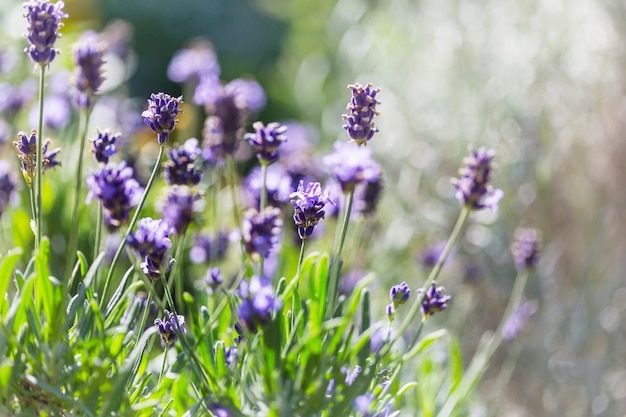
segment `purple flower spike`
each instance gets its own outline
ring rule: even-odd
[[[207,40],[197,40],[187,49],[183,49],[176,52],[169,64],[167,71],[167,75],[170,80],[180,83],[196,83],[206,78],[217,78],[220,73],[220,67],[213,46]]]
[[[291,195],[293,208],[295,212],[293,218],[298,230],[298,234],[302,240],[308,239],[312,234],[315,227],[318,223],[325,215],[324,207],[327,203],[334,204],[330,199],[330,192],[328,188],[322,191],[320,184],[317,182],[307,184],[306,190],[304,187],[304,182],[300,181],[296,192]]]
[[[265,191],[267,198],[267,205],[281,208],[290,198],[292,191],[292,179],[280,164],[273,164],[267,168],[265,187]],[[256,167],[251,170],[245,181],[245,191],[247,206],[260,209],[260,198],[263,185],[262,167]]]
[[[154,220],[151,218],[144,218],[139,220],[136,232],[131,232],[127,239],[128,243],[144,261],[141,265],[142,270],[147,276],[153,280],[158,280],[161,276],[166,252],[171,246],[171,241],[169,237],[171,227],[167,220]]]
[[[77,105],[81,108],[87,108],[91,107],[93,97],[99,90],[104,80],[102,73],[102,69],[104,62],[103,58],[105,50],[105,45],[95,32],[87,31],[81,38],[75,46],[73,50],[73,57],[76,69],[72,77],[72,82],[78,91],[75,99]]]
[[[34,128],[29,135],[23,132],[19,132],[17,136],[19,140],[12,142],[18,152],[18,157],[22,164],[22,173],[29,187],[31,186],[32,180],[36,175],[37,167],[37,132]],[[42,145],[42,169],[44,173],[46,170],[62,165],[56,158],[62,149],[56,148],[48,152],[48,147],[51,141],[47,138]]]
[[[199,184],[202,178],[203,172],[196,168],[196,162],[202,151],[198,146],[198,140],[195,138],[189,138],[182,146],[171,149],[168,153],[168,160],[163,165],[165,172],[165,176],[166,182],[170,185],[186,185],[191,186]]]
[[[90,191],[87,197],[87,203],[94,197],[98,198],[103,206],[105,218],[105,222],[110,229],[115,229],[127,223],[129,218],[130,209],[138,204],[140,199],[142,190],[139,184],[133,177],[133,169],[125,166],[123,163],[119,165],[113,164],[108,164],[95,173],[89,176],[86,180]]]
[[[518,307],[505,322],[502,329],[502,333],[504,340],[510,341],[516,338],[525,328],[529,320],[536,312],[538,307],[536,301],[530,300],[532,301],[527,301],[518,306]]]
[[[161,92],[157,94],[152,93],[148,102],[148,109],[141,113],[145,123],[151,128],[153,132],[157,133],[159,145],[168,142],[169,135],[174,129],[179,120],[175,117],[183,111],[179,106],[183,103],[182,96],[175,98],[167,94]]]
[[[359,147],[350,143],[336,142],[333,153],[324,157],[324,162],[330,169],[332,174],[341,185],[342,189],[346,193],[352,191],[357,184],[364,181],[369,182],[374,182],[380,180],[380,167],[372,158],[370,149],[365,147]]]
[[[347,107],[349,115],[342,115],[342,118],[348,122],[343,126],[350,138],[359,145],[364,144],[371,139],[378,130],[373,121],[374,117],[380,114],[376,110],[376,106],[381,103],[376,98],[376,94],[380,92],[380,88],[373,88],[373,84],[369,83],[364,87],[359,83],[347,87],[352,90],[352,97],[350,102]]]
[[[251,208],[245,211],[241,231],[243,241],[246,252],[256,261],[260,259],[265,258],[269,255],[270,251],[278,242],[283,224],[280,209],[269,206],[259,213],[256,209]]]
[[[213,268],[209,268],[206,273],[204,278],[204,282],[207,286],[207,290],[209,294],[213,294],[214,291],[222,284],[223,280],[221,270],[220,268],[215,267]]]
[[[424,296],[422,300],[421,310],[424,317],[425,318],[432,315],[437,312],[445,310],[447,307],[447,303],[452,297],[443,293],[444,289],[443,287],[437,287],[435,282],[433,282],[424,295],[424,293],[424,289],[422,288],[418,290],[418,297],[421,297],[423,293]]]
[[[176,315],[165,309],[165,317],[162,319],[159,318],[155,319],[154,323],[157,327],[161,338],[161,342],[163,347],[169,346],[175,342],[177,338],[177,333],[178,329],[182,334],[187,333],[184,327],[185,321],[185,317],[182,315]]]
[[[182,234],[194,219],[195,213],[199,212],[201,208],[200,200],[202,196],[198,193],[193,191],[190,187],[174,185],[168,194],[167,199],[163,207],[163,217],[178,234]]]
[[[539,264],[541,257],[541,232],[536,229],[531,229],[517,228],[514,233],[514,241],[511,247],[511,250],[514,258],[516,269],[520,271],[527,268],[534,268]]]
[[[64,5],[61,0],[54,4],[44,0],[33,0],[25,3],[23,7],[26,11],[24,15],[28,23],[26,36],[30,45],[24,50],[35,63],[42,66],[47,65],[53,61],[60,51],[54,48],[55,41],[61,36],[58,32],[62,26],[61,19],[69,16],[61,11]]]
[[[238,312],[239,323],[248,331],[252,333],[256,333],[259,327],[266,325],[270,320],[273,312],[277,310],[281,307],[281,302],[275,298],[274,291],[269,280],[255,275],[251,278],[249,283],[244,280],[241,284],[239,290],[239,294],[241,301]]]
[[[470,155],[464,159],[465,166],[458,171],[462,178],[452,180],[452,184],[456,189],[456,197],[462,205],[471,210],[479,210],[483,208],[488,207],[495,212],[499,202],[503,195],[502,189],[493,189],[489,183],[491,172],[493,168],[492,160],[495,154],[492,150],[488,150],[483,148],[476,150],[470,147]]]
[[[189,253],[189,257],[192,263],[197,264],[223,259],[226,253],[229,241],[229,238],[227,233],[221,231],[214,237],[207,235],[198,235],[194,240],[194,244]]]
[[[100,163],[107,164],[111,156],[117,153],[116,142],[122,134],[118,133],[113,134],[110,130],[107,129],[102,132],[97,129],[97,136],[91,142],[92,146],[91,150],[94,154],[96,161]]]
[[[390,298],[393,304],[396,309],[399,305],[405,304],[408,300],[410,295],[410,289],[406,283],[407,282],[402,282],[401,284],[392,286],[390,290]]]
[[[287,130],[286,126],[282,126],[278,123],[270,123],[266,126],[261,122],[256,122],[252,125],[256,133],[247,133],[244,137],[256,153],[258,159],[262,165],[269,165],[278,160],[279,156],[279,153],[277,149],[283,142],[287,141],[286,130]]]
[[[18,198],[18,193],[16,192],[17,184],[17,178],[10,164],[4,160],[0,160],[0,216],[4,213],[9,203],[15,203]]]

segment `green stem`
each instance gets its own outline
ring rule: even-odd
[[[505,312],[496,330],[491,336],[487,343],[482,345],[474,356],[458,387],[446,400],[437,417],[448,417],[453,413],[457,405],[462,402],[476,385],[486,370],[489,361],[499,346],[503,339],[503,335],[502,331],[507,321],[519,306],[521,301],[529,272],[527,268],[518,272]]]
[[[464,206],[459,216],[452,232],[441,254],[437,263],[429,275],[423,287],[424,291],[418,297],[400,326],[396,334],[392,340],[391,344],[395,343],[398,339],[402,337],[404,333],[413,322],[419,312],[424,297],[428,288],[437,278],[446,260],[459,238],[466,222],[469,216],[471,210]],[[408,346],[409,351],[413,346]]]
[[[267,205],[267,188],[266,184],[267,176],[267,171],[268,165],[265,163],[261,163],[262,184],[261,185],[260,199],[259,212],[262,213]],[[259,270],[259,276],[264,277],[264,259],[265,259],[262,255],[259,260],[258,266]]]
[[[95,237],[94,244],[93,259],[95,260],[99,254],[100,251],[101,237],[103,221],[103,213],[102,204],[98,201],[97,214]]]
[[[296,274],[294,278],[295,284],[295,291],[297,292],[298,290],[302,264],[304,256],[305,246],[306,240],[302,239],[297,268]],[[292,329],[295,325],[295,306],[296,298],[295,294],[292,298]]]
[[[72,219],[67,256],[66,269],[69,269],[74,262],[78,244],[78,237],[79,209],[80,195],[82,184],[82,174],[84,147],[87,135],[88,124],[90,113],[90,109],[84,109],[80,112],[79,131],[81,136],[80,141],[77,166],[76,170],[75,179],[74,202],[72,210]]]
[[[161,144],[159,150],[158,156],[152,172],[139,203],[130,222],[126,231],[123,236],[114,256],[106,277],[103,291],[100,300],[100,308],[104,305],[108,288],[110,284],[113,272],[121,254],[125,247],[128,236],[132,231],[138,219],[141,210],[146,200],[148,194],[158,173],[161,164],[161,160],[164,152],[164,144]]]
[[[185,244],[186,236],[186,230],[183,232],[178,240],[175,255],[175,263],[172,268],[170,275],[170,282],[166,285],[171,285],[171,279],[175,280],[174,284],[176,289],[176,302],[178,306],[183,306],[183,293],[184,289],[183,284],[183,276],[182,272],[179,277],[179,271],[183,271],[183,252]]]
[[[163,355],[164,355],[160,373],[158,381],[157,386],[159,386],[163,377],[167,360],[167,355],[169,350],[169,346],[166,345],[165,348]]]
[[[35,194],[36,198],[36,223],[35,246],[36,250],[39,250],[43,234],[42,229],[42,184],[43,162],[43,122],[45,83],[45,74],[46,66],[41,64],[40,68],[39,89],[39,115],[37,135],[36,176],[36,190]]]

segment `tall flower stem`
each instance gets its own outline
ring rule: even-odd
[[[183,252],[185,244],[186,236],[186,229],[182,233],[178,239],[175,255],[175,263],[172,268],[169,282],[164,282],[165,285],[171,286],[171,281],[174,280],[175,287],[176,291],[176,295],[175,299],[178,306],[183,306],[183,275],[178,273],[183,270]]]
[[[123,236],[113,258],[106,277],[103,291],[100,300],[100,308],[104,305],[107,293],[115,267],[123,250],[124,250],[129,235],[132,231],[137,221],[142,208],[146,200],[148,194],[158,173],[163,155],[164,151],[164,145],[161,143],[159,150],[158,156],[150,177],[147,183],[139,203],[135,210],[135,211],[126,231]]]
[[[419,311],[425,295],[426,295],[426,290],[438,277],[445,262],[458,240],[469,216],[471,210],[467,207],[463,207],[452,232],[442,252],[439,257],[438,261],[432,270],[423,286],[424,290],[421,296],[418,296],[415,302],[401,324],[396,334],[392,340],[391,344],[397,341],[414,321]],[[410,345],[408,349],[413,348]]]
[[[354,188],[347,194],[347,202],[343,220],[338,240],[336,252],[331,262],[329,277],[328,287],[325,317],[327,319],[331,318],[334,313],[336,305],[340,270],[342,261],[341,260],[341,254],[345,240],[350,219],[354,196]]]
[[[79,126],[80,142],[79,147],[78,160],[75,177],[74,203],[72,210],[72,220],[68,247],[66,267],[66,275],[68,275],[68,282],[69,280],[69,275],[76,256],[76,252],[78,244],[78,239],[79,207],[80,195],[82,184],[82,177],[83,163],[84,147],[87,134],[87,130],[90,113],[90,109],[81,109],[80,116]]]
[[[39,65],[40,69],[39,86],[39,111],[37,143],[36,168],[36,180],[35,178],[36,188],[35,194],[36,198],[36,222],[35,245],[35,250],[39,250],[43,233],[42,230],[42,183],[43,161],[43,121],[45,86],[45,73],[46,65]]]
[[[437,416],[440,417],[446,417],[451,416],[459,402],[463,401],[478,382],[486,370],[489,361],[499,346],[503,339],[503,329],[507,321],[518,307],[521,301],[529,273],[527,268],[522,270],[518,273],[504,314],[500,322],[496,331],[492,334],[487,343],[483,344],[477,351],[473,358],[458,387],[447,399]]]

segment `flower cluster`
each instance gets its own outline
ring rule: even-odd
[[[34,63],[44,66],[52,62],[58,54],[59,50],[54,48],[55,42],[61,36],[58,32],[62,26],[61,19],[68,16],[62,12],[64,2],[60,1],[53,3],[43,0],[33,0],[25,3],[24,7],[26,11],[24,17],[26,17],[28,23],[26,36],[30,46],[24,49]]]
[[[245,211],[241,230],[242,238],[246,252],[255,260],[266,258],[270,252],[274,245],[278,243],[280,233],[282,229],[283,223],[281,216],[281,209],[269,206],[259,213],[256,209],[252,208]]]
[[[369,83],[364,87],[359,83],[348,86],[352,93],[352,97],[347,107],[349,114],[341,116],[348,122],[343,127],[347,132],[348,136],[359,145],[364,144],[371,139],[378,130],[373,121],[374,117],[380,114],[376,110],[376,106],[381,102],[376,99],[376,94],[380,92],[380,88],[373,88],[373,84]]]
[[[228,233],[222,232],[218,232],[216,236],[212,237],[207,235],[197,235],[194,240],[193,246],[189,252],[189,257],[192,263],[197,264],[221,259],[225,256],[229,241]]]
[[[174,129],[179,120],[177,118],[178,114],[182,112],[179,106],[183,103],[182,96],[176,98],[162,92],[155,94],[153,92],[148,100],[148,108],[142,114],[144,121],[157,135],[159,144],[167,143],[170,134]]]
[[[9,202],[15,202],[17,195],[16,189],[17,187],[17,182],[15,175],[8,162],[0,159],[0,217],[5,211]]]
[[[267,278],[256,276],[251,277],[250,282],[243,280],[239,288],[239,295],[241,299],[237,315],[240,323],[246,330],[252,333],[256,333],[259,327],[263,326],[268,323],[271,318],[273,312],[277,310],[281,307],[281,301],[275,298],[273,289],[270,282]]]
[[[287,130],[286,126],[283,126],[278,123],[270,123],[266,126],[261,122],[256,122],[252,125],[256,133],[247,133],[244,137],[256,153],[258,159],[262,165],[269,165],[278,160],[279,156],[278,147],[287,140],[286,132]]]
[[[170,229],[169,223],[165,220],[155,220],[151,218],[144,218],[139,220],[136,232],[130,233],[127,239],[128,244],[136,251],[140,258],[144,260],[141,264],[141,268],[146,275],[153,280],[157,280],[161,278],[164,260],[166,252],[171,246],[171,240],[169,239]]]
[[[88,203],[95,196],[101,203],[104,210],[105,220],[106,225],[112,229],[118,228],[128,222],[130,209],[139,203],[142,190],[139,184],[133,177],[133,169],[122,164],[118,165],[114,164],[108,164],[90,176],[86,179],[89,189],[89,193],[87,199]]]
[[[204,278],[204,282],[207,286],[207,290],[210,295],[222,284],[223,280],[221,270],[220,268],[215,267],[213,268],[209,268],[206,273]]]
[[[95,138],[91,142],[91,149],[97,162],[107,164],[110,157],[117,153],[116,144],[117,141],[121,135],[120,133],[113,133],[109,130],[100,131],[98,130]]]
[[[334,204],[330,199],[329,195],[330,193],[328,188],[322,191],[320,184],[316,182],[307,184],[306,190],[304,187],[304,182],[300,181],[296,192],[291,195],[292,200],[291,202],[294,208],[294,214],[293,218],[298,230],[298,234],[302,240],[308,239],[312,234],[315,227],[318,223],[325,215],[324,207],[327,203]]]
[[[380,176],[380,167],[372,158],[370,149],[365,147],[355,147],[354,144],[337,142],[334,147],[334,152],[324,158],[324,161],[329,167],[334,178],[341,184],[342,190],[346,193],[352,191],[356,185],[362,182],[374,182],[379,180]]]
[[[515,339],[522,331],[526,326],[528,321],[536,312],[538,307],[536,302],[531,300],[532,301],[527,301],[518,306],[517,308],[505,322],[502,328],[502,333],[503,339],[509,341]]]
[[[517,228],[514,233],[514,241],[511,247],[511,251],[513,255],[516,269],[520,271],[527,268],[534,268],[539,264],[541,257],[541,232],[536,229],[529,228],[531,229]]]
[[[161,338],[161,342],[163,347],[169,346],[175,342],[177,338],[177,330],[184,334],[186,330],[184,326],[185,322],[185,317],[182,315],[176,315],[166,310],[164,319],[156,318],[154,322],[158,329],[159,334]]]
[[[22,173],[28,185],[30,186],[34,177],[36,176],[37,166],[37,132],[34,128],[29,135],[23,132],[18,133],[18,140],[13,143],[18,152],[18,157],[22,164]],[[44,173],[46,169],[54,168],[61,165],[61,162],[55,159],[61,150],[60,148],[56,148],[48,152],[48,147],[51,141],[47,138],[42,145],[42,169]]]
[[[105,50],[105,46],[96,33],[90,31],[85,33],[74,47],[73,52],[73,57],[76,68],[72,78],[73,84],[77,90],[76,103],[80,108],[91,108],[93,97],[99,90],[104,80],[102,73],[102,69],[104,62],[103,58]]]
[[[170,185],[178,184],[191,186],[199,184],[202,178],[203,172],[196,167],[196,162],[202,151],[198,146],[198,140],[195,138],[189,138],[181,147],[175,147],[168,151],[168,160],[163,165],[165,173],[165,180]]]
[[[478,210],[487,207],[494,211],[496,210],[499,202],[503,195],[502,190],[493,188],[489,183],[491,172],[493,168],[492,160],[495,154],[492,150],[481,148],[477,150],[470,148],[470,155],[464,159],[465,166],[458,171],[462,178],[452,180],[452,184],[456,189],[456,197],[463,206],[470,210]]]
[[[182,234],[194,219],[194,214],[200,211],[201,207],[201,200],[202,195],[196,192],[189,187],[184,185],[174,185],[170,190],[164,203],[162,212],[164,218],[178,234]]]
[[[395,318],[395,314],[396,310],[400,305],[405,304],[408,300],[410,296],[410,289],[406,281],[399,284],[392,286],[390,290],[390,296],[391,302],[386,308],[386,315],[391,323]]]
[[[425,292],[423,288],[418,289],[418,298],[423,296],[420,309],[425,319],[437,312],[445,310],[448,302],[452,297],[448,295],[444,295],[444,287],[436,287],[436,283],[433,282],[429,288]]]

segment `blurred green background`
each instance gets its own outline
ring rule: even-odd
[[[516,346],[502,347],[478,389],[472,416],[622,416],[626,415],[626,287],[626,142],[624,136],[626,121],[626,3],[617,1],[568,0],[383,0],[177,0],[67,0],[68,32],[102,28],[113,19],[125,19],[133,28],[134,71],[129,79],[130,95],[143,98],[156,91],[180,92],[180,87],[167,80],[166,67],[174,52],[199,35],[207,38],[215,45],[224,81],[250,74],[265,87],[269,102],[259,119],[266,121],[294,119],[319,128],[321,150],[329,151],[335,139],[346,140],[339,117],[348,99],[346,84],[371,82],[381,88],[378,124],[381,131],[369,145],[383,167],[386,186],[372,233],[377,235],[359,267],[376,273],[380,280],[379,318],[386,302],[388,284],[405,280],[415,287],[425,280],[426,271],[417,261],[423,249],[446,238],[459,209],[448,180],[454,177],[469,144],[495,148],[498,167],[493,183],[506,192],[498,214],[476,213],[451,263],[443,271],[441,281],[455,298],[438,324],[455,329],[469,358],[482,332],[495,329],[503,312],[515,273],[508,247],[516,226],[537,227],[543,231],[545,252],[541,266],[530,281],[526,296],[537,301],[540,308]],[[2,0],[6,30],[14,35],[22,34],[19,2]],[[502,391],[496,377],[512,351],[519,358],[510,384]]]

